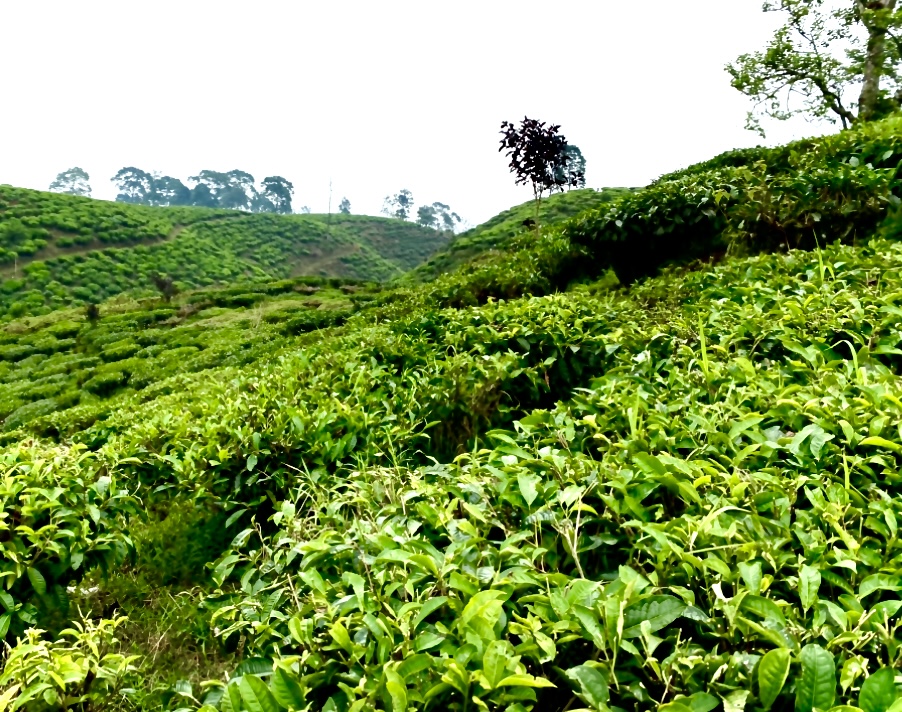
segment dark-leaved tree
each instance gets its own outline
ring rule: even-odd
[[[505,120],[501,126],[502,139],[499,151],[505,152],[509,160],[509,168],[515,175],[515,184],[520,185],[531,184],[535,203],[535,226],[538,234],[539,228],[539,208],[544,193],[570,186],[577,187],[584,179],[584,172],[580,172],[576,167],[569,167],[568,146],[566,139],[559,131],[560,125],[548,125],[544,122],[524,117],[519,127]]]
[[[192,191],[179,179],[169,176],[155,176],[153,182],[153,189],[152,200],[154,205],[165,206],[183,206],[192,204]]]
[[[351,204],[349,200],[345,197],[343,197],[339,205],[338,211],[342,214],[347,215],[351,214]]]

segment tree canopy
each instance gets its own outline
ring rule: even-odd
[[[49,185],[49,190],[53,192],[69,194],[78,196],[89,197],[92,189],[89,183],[90,178],[87,172],[83,169],[79,167],[74,167],[58,174],[53,182]]]
[[[291,213],[294,188],[291,182],[280,176],[270,176],[261,181],[258,188],[252,174],[237,169],[227,172],[203,170],[187,180],[194,185],[190,188],[177,178],[150,173],[134,166],[122,168],[111,180],[119,190],[116,201],[129,203],[159,206],[188,206],[215,207],[242,210],[253,212]]]
[[[764,135],[760,120],[762,116],[783,120],[799,115],[841,123],[844,129],[856,122],[879,118],[899,108],[902,97],[902,12],[897,5],[899,0],[767,0],[763,5],[763,12],[783,14],[784,20],[763,50],[742,55],[726,67],[734,87],[755,102],[748,116],[747,127]]]

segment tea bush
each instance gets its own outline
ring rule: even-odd
[[[808,249],[838,240],[850,243],[870,236],[902,194],[898,170],[902,157],[902,117],[896,117],[831,136],[804,141],[777,149],[755,149],[726,155],[661,179],[644,190],[623,197],[612,206],[584,214],[565,226],[564,234],[591,257],[586,269],[597,275],[600,267],[612,267],[624,284],[654,273],[667,262],[707,259],[721,255],[730,248],[756,252],[795,248]]]

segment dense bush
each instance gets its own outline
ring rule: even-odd
[[[897,172],[902,156],[902,116],[823,138],[813,139],[777,149],[756,149],[729,154],[664,178],[645,189],[619,199],[612,207],[586,213],[565,226],[564,234],[592,257],[586,268],[598,275],[599,267],[612,267],[624,284],[656,272],[661,265],[671,262],[716,257],[730,248],[755,252],[794,248],[808,249],[837,240],[850,242],[870,236],[902,193]]]

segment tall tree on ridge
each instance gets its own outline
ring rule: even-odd
[[[293,184],[281,176],[270,176],[261,181],[260,190],[257,195],[255,210],[259,212],[271,212],[289,215],[292,211],[292,197],[294,193]]]
[[[53,192],[61,193],[85,197],[90,197],[91,191],[91,187],[89,183],[90,178],[87,172],[79,167],[74,167],[58,174],[53,182],[49,185],[49,190]]]
[[[511,172],[515,174],[515,184],[520,185],[531,184],[535,203],[535,226],[537,235],[539,231],[539,208],[544,193],[570,186],[575,186],[584,180],[584,175],[574,167],[568,170],[568,144],[566,139],[559,131],[560,125],[548,125],[544,122],[524,117],[519,127],[508,121],[502,122],[501,128],[502,138],[499,150],[507,155]]]
[[[408,220],[413,210],[414,200],[412,193],[408,189],[403,189],[394,195],[387,196],[384,200],[382,211],[386,216],[396,218],[403,220]]]
[[[154,178],[151,174],[136,167],[123,167],[109,180],[116,185],[119,192],[116,198],[117,202],[137,204],[151,204],[150,200],[154,190]]]

